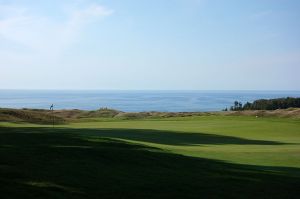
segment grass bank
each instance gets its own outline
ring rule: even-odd
[[[84,118],[72,123],[67,123],[55,126],[18,122],[0,122],[0,184],[1,198],[177,198],[298,198],[300,191],[300,119],[271,117],[207,115],[205,116],[150,118],[127,120],[116,118]]]

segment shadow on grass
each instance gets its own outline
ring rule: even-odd
[[[84,128],[80,129],[64,128],[55,128],[55,130],[52,128],[41,128],[26,127],[22,128],[13,128],[13,132],[19,132],[23,133],[25,131],[33,133],[46,132],[73,133],[77,133],[78,135],[82,135],[86,138],[95,138],[104,137],[116,139],[122,139],[134,141],[139,141],[159,144],[172,145],[182,146],[211,144],[218,145],[230,144],[249,145],[283,145],[288,143],[277,142],[275,141],[258,140],[254,140],[236,137],[230,136],[219,135],[202,133],[197,133],[181,132],[156,130],[146,129],[94,129]],[[27,137],[24,135],[19,135],[21,136]]]
[[[167,153],[158,149],[140,145],[131,144],[109,138],[102,138],[100,136],[116,138],[120,138],[120,133],[129,134],[129,130],[115,129],[115,136],[107,136],[108,132],[114,134],[113,130],[69,129],[27,128],[0,128],[0,190],[1,198],[201,198],[297,198],[300,193],[300,179],[287,174],[294,172],[300,173],[299,169],[295,169],[284,167],[267,167],[233,164],[208,159],[187,157],[180,155]],[[95,136],[94,133],[99,133],[98,142],[92,142],[85,139],[86,132],[90,136]],[[220,144],[230,143],[233,138],[227,140],[221,137]],[[148,130],[150,134],[157,136],[160,132]],[[185,140],[183,143],[190,142],[199,144],[200,141]],[[142,130],[136,130],[134,134],[142,133]]]
[[[85,132],[85,135],[89,135],[99,137],[97,136],[105,137],[138,141],[169,145],[187,146],[192,145],[201,145],[208,144],[221,145],[228,144],[265,145],[277,145],[288,144],[274,141],[256,140],[247,139],[236,137],[211,134],[201,133],[177,132],[173,131],[145,129],[92,129],[88,130],[80,129]]]

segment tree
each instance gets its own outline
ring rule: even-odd
[[[239,102],[238,105],[238,110],[242,110],[243,106],[241,102]]]
[[[236,101],[234,103],[234,110],[237,110],[239,103],[240,102]]]
[[[262,99],[256,100],[252,103],[248,102],[239,110],[269,110],[284,109],[293,107],[296,108],[300,108],[300,98],[296,98],[289,97],[285,98],[269,99]],[[236,109],[236,102],[238,101],[235,101],[234,104],[235,105],[234,109]],[[240,104],[238,104],[239,106],[240,109]]]
[[[244,110],[250,110],[251,109],[251,105],[253,105],[249,102],[248,102],[244,104],[243,109]]]

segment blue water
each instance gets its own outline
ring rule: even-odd
[[[72,109],[93,110],[98,109],[101,107],[106,107],[128,112],[145,111],[218,111],[231,106],[236,99],[244,103],[248,101],[251,102],[257,99],[264,99],[284,97],[300,97],[300,91],[71,91],[43,90],[0,90],[0,107],[13,108],[36,108],[49,109],[50,105],[53,104],[55,109]]]

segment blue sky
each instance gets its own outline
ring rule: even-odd
[[[300,74],[300,0],[254,0],[250,1],[230,0],[88,0],[65,0],[41,1],[25,0],[21,1],[7,0],[0,0],[0,69],[1,73],[0,84],[0,89],[111,89],[126,90],[133,89],[142,90],[146,89],[163,90],[300,90],[299,78]]]

